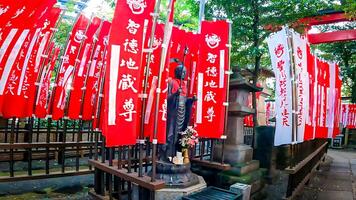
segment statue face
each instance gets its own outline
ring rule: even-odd
[[[175,69],[175,78],[184,80],[186,76],[186,68],[182,65],[178,65]]]

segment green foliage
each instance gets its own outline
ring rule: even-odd
[[[174,12],[175,12],[174,21],[175,25],[181,25],[191,30],[197,30],[198,28],[198,18],[199,8],[198,3],[195,2],[195,0],[176,0]]]
[[[271,32],[265,28],[267,27],[284,25],[292,23],[301,18],[315,14],[320,10],[332,7],[333,4],[327,1],[311,0],[247,0],[214,0],[207,3],[207,17],[212,18],[216,17],[219,18],[219,14],[225,13],[227,17],[233,21],[233,41],[232,66],[245,67],[252,69],[263,67],[270,68],[270,61],[265,40]]]
[[[337,7],[339,9],[345,11],[350,18],[355,18],[356,16],[356,1],[354,0],[343,0],[342,3],[342,5]]]

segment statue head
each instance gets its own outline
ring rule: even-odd
[[[184,65],[180,64],[175,68],[175,78],[184,80],[186,76],[187,71]]]

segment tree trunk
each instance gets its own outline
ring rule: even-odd
[[[253,25],[253,44],[254,48],[257,53],[257,55],[255,55],[255,67],[253,75],[253,82],[254,86],[257,86],[260,68],[261,56],[257,50],[259,49],[260,38],[259,37],[259,31],[258,29],[260,20],[259,17],[258,2],[257,0],[253,0],[252,2],[252,6],[254,14]],[[254,91],[252,94],[252,105],[254,110],[255,108],[255,112],[253,115],[254,128],[253,133],[252,147],[254,148],[255,146],[255,139],[256,127],[258,126],[258,122],[257,113],[258,113],[257,106],[257,101],[256,94]]]

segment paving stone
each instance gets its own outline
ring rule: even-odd
[[[335,172],[332,171],[325,173],[325,177],[326,175],[327,179],[332,180],[347,180],[351,181],[352,179],[351,173],[345,172]]]
[[[356,165],[356,159],[350,159],[350,164],[352,165]]]
[[[347,161],[345,162],[333,162],[329,165],[332,167],[342,167],[343,168],[344,167],[349,168],[350,166],[350,165]]]
[[[350,167],[336,166],[331,166],[330,169],[330,171],[335,172],[344,172],[351,173],[351,168]]]
[[[324,180],[324,183],[320,185],[319,189],[320,188],[324,190],[344,191],[352,191],[352,181],[339,180],[335,180],[329,179],[328,180]]]
[[[318,193],[318,200],[353,200],[353,193],[348,191],[342,191],[344,192],[336,191],[322,191]]]

